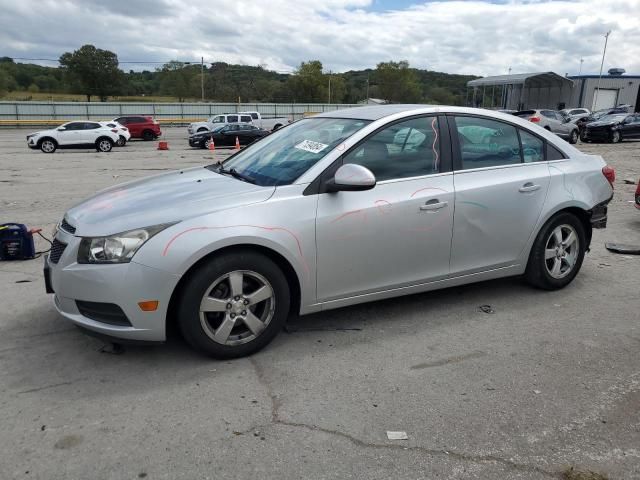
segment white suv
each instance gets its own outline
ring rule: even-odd
[[[111,151],[113,146],[119,139],[118,130],[101,124],[99,122],[85,121],[74,121],[62,125],[55,129],[40,131],[27,135],[27,143],[30,149],[39,149],[46,153],[53,153],[56,149],[75,148],[94,148],[100,152],[107,152]]]

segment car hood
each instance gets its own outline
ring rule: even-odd
[[[613,121],[610,120],[606,121],[594,121],[587,124],[587,128],[593,127],[610,126],[617,125],[621,123],[620,121]]]
[[[197,167],[179,171],[174,171],[134,181],[108,188],[72,207],[65,215],[67,222],[76,227],[76,236],[103,236],[148,226],[176,222],[208,213],[265,201],[273,194],[275,187],[262,187],[250,184],[234,178],[218,174],[204,167]]]

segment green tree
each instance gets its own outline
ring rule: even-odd
[[[421,100],[421,90],[418,77],[413,69],[409,68],[409,62],[405,60],[398,62],[382,62],[378,64],[375,73],[375,82],[377,85],[377,90],[382,98],[390,102],[417,102]]]
[[[196,75],[196,69],[182,62],[176,61],[170,61],[160,69],[160,92],[165,95],[176,97],[179,102],[184,102],[187,97],[192,96],[200,96],[198,95],[193,95],[194,84],[193,80]],[[199,88],[199,78],[198,80],[198,90]],[[199,66],[197,70],[199,71]]]
[[[294,101],[299,102],[327,102],[327,93],[328,81],[326,82],[322,71],[323,67],[321,62],[317,60],[313,60],[308,62],[302,62],[297,70],[289,79],[289,85]]]
[[[87,97],[87,101],[91,101],[91,96],[96,94],[103,102],[109,96],[118,92],[123,75],[118,66],[118,59],[115,53],[105,50],[99,49],[92,45],[85,45],[73,52],[67,52],[61,55],[59,60],[60,64],[72,81],[78,82]]]

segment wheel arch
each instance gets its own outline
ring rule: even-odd
[[[44,140],[49,140],[53,141],[57,148],[59,145],[59,144],[55,138],[51,136],[42,136],[44,137],[39,138],[37,142],[37,146],[40,148],[41,145]]]
[[[166,322],[166,331],[177,331],[177,311],[180,295],[187,281],[195,271],[208,261],[217,256],[242,250],[247,250],[260,253],[273,261],[282,271],[286,279],[289,286],[291,299],[290,314],[296,315],[300,312],[302,287],[300,283],[300,279],[293,266],[282,254],[268,247],[261,245],[249,243],[241,243],[234,245],[226,246],[213,251],[200,258],[189,267],[182,276],[174,288],[171,295],[167,311]]]

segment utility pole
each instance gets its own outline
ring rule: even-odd
[[[329,74],[328,89],[328,102],[330,105],[331,101],[331,70],[329,70]]]
[[[370,82],[369,78],[369,74],[367,75],[366,86],[366,98],[368,104],[369,98],[369,86]]]
[[[580,64],[579,75],[581,75],[583,65],[584,61],[584,58],[581,58],[580,60]]]
[[[592,106],[592,110],[594,110],[597,104],[597,101],[600,88],[600,84],[602,75],[603,66],[605,58],[607,45],[608,41],[608,38],[611,33],[610,29],[605,35],[605,42],[604,46],[602,59],[596,91]]]
[[[203,103],[204,101],[204,59],[205,58],[201,57],[201,99]]]

